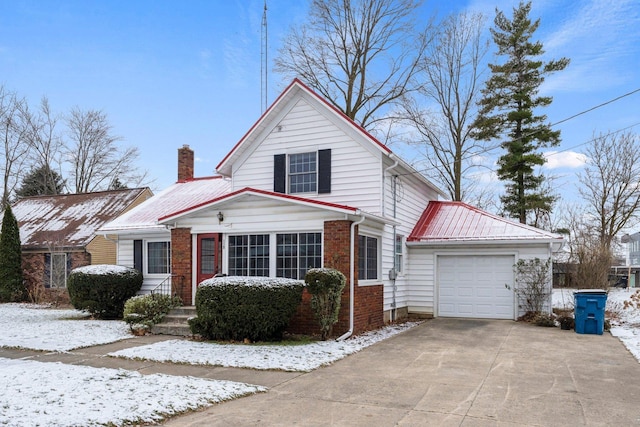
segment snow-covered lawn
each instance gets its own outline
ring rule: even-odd
[[[156,422],[174,414],[249,394],[266,391],[264,387],[234,382],[155,374],[143,375],[132,371],[40,362],[29,360],[0,358],[0,425],[23,426],[60,426],[127,425]],[[374,343],[412,327],[415,322],[399,326],[393,326],[339,343],[329,341],[296,346],[256,345],[219,345],[208,343],[174,340],[115,353],[119,356],[186,363],[244,367],[258,369],[280,369],[294,371],[308,371],[342,358]],[[59,310],[24,304],[0,304],[0,347],[8,347],[60,352],[132,338],[125,323],[120,321],[85,320],[86,314],[75,310]]]
[[[108,354],[113,356],[157,361],[258,369],[263,370],[272,369],[307,372],[341,359],[364,348],[412,327],[418,324],[410,322],[399,325],[393,325],[340,342],[332,340],[301,345],[289,345],[285,346],[271,345],[235,345],[173,340],[123,350]]]
[[[131,425],[160,421],[167,416],[230,399],[267,390],[262,387],[227,381],[214,381],[190,377],[182,377],[156,374],[150,375],[119,369],[101,369],[83,366],[0,358],[0,425],[16,426],[84,426],[107,425]]]
[[[64,310],[48,308],[33,304],[1,304],[0,309],[0,347],[10,347],[59,352],[90,346],[109,343],[134,337],[130,334],[128,325],[122,321],[80,320],[88,317],[87,313],[71,309]]]

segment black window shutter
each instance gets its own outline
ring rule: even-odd
[[[44,253],[44,268],[43,283],[45,288],[50,288],[50,282],[51,276],[50,278],[51,268],[51,254],[49,253]]]
[[[143,249],[143,245],[142,247],[143,241],[141,240],[134,240],[133,245],[134,243],[134,249],[133,247],[134,255],[134,268],[141,272],[142,272],[143,257],[142,255]]]
[[[318,194],[331,193],[331,149],[318,150]]]
[[[274,182],[273,191],[279,193],[286,193],[286,154],[278,154],[274,156]]]
[[[66,264],[65,281],[64,285],[66,288],[67,284],[67,279],[69,275],[73,268],[73,264],[72,261],[73,261],[71,253],[67,253],[66,256]]]

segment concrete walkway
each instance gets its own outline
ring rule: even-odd
[[[267,386],[270,391],[213,406],[199,412],[185,414],[166,421],[166,426],[328,426],[555,426],[590,425],[640,426],[640,365],[616,338],[607,333],[603,335],[582,335],[556,328],[545,328],[509,321],[446,319],[435,319],[377,344],[324,368],[308,373],[297,373],[197,366],[118,359],[103,356],[112,351],[176,337],[150,336],[63,353],[44,353],[0,348],[0,357],[25,358],[42,361],[136,370],[144,374],[161,373],[230,380]]]

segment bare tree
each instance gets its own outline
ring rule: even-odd
[[[76,107],[72,109],[66,119],[68,138],[65,155],[71,166],[70,174],[74,187],[72,191],[76,193],[84,193],[112,188],[113,180],[117,178],[120,182],[132,180],[139,184],[146,176],[146,172],[141,175],[137,173],[134,163],[138,156],[138,150],[135,146],[121,150],[117,143],[122,139],[112,133],[112,127],[109,123],[106,114],[101,111],[91,110],[83,111]]]
[[[421,68],[425,81],[418,91],[422,98],[419,105],[416,99],[409,99],[404,105],[409,120],[420,135],[419,145],[425,148],[424,156],[428,164],[432,176],[449,194],[453,200],[462,200],[467,195],[465,189],[474,182],[464,179],[469,171],[478,167],[473,160],[475,151],[485,153],[487,144],[470,138],[471,126],[477,110],[476,103],[480,90],[481,62],[488,50],[488,41],[483,39],[482,35],[485,18],[480,14],[462,13],[458,15],[451,15],[440,24],[434,42],[429,45],[421,63]],[[436,104],[435,110],[424,109],[421,105]]]
[[[619,133],[601,134],[593,138],[585,153],[588,157],[587,164],[583,172],[579,176],[580,183],[579,192],[594,214],[594,230],[604,248],[610,249],[616,235],[626,226],[638,219],[638,208],[640,204],[640,165],[637,161],[640,156],[640,140],[636,134],[628,133]]]
[[[29,150],[29,146],[25,141],[26,127],[24,113],[26,101],[20,98],[13,92],[7,91],[4,86],[0,86],[0,137],[2,140],[0,147],[1,165],[3,183],[0,209],[3,208],[10,203],[11,197],[25,169],[23,166],[27,159],[27,155]]]
[[[27,107],[25,111],[25,117],[27,124],[26,140],[29,145],[30,149],[31,164],[32,170],[43,171],[38,177],[43,180],[38,184],[43,188],[50,189],[54,191],[62,190],[60,184],[62,173],[62,156],[63,144],[57,128],[58,118],[51,110],[49,102],[47,98],[43,97],[40,103],[39,110],[35,112],[30,111]]]
[[[594,220],[594,216],[590,214],[586,208],[573,206],[568,208],[565,219],[566,228],[569,232],[568,236],[569,260],[576,267],[569,272],[572,276],[570,282],[581,288],[606,288],[608,284],[608,275],[613,259],[613,254],[610,247],[604,244],[599,235],[597,224]]]
[[[428,42],[428,24],[423,32],[417,31],[414,19],[421,2],[417,0],[313,0],[310,7],[309,20],[293,27],[283,43],[275,62],[275,70],[290,78],[298,77],[352,119],[366,128],[370,128],[383,108],[394,104],[414,88],[414,78]]]

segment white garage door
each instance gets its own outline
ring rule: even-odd
[[[444,317],[458,317],[504,319],[513,319],[515,300],[513,290],[513,266],[515,261],[513,256],[438,256],[438,281],[439,285],[438,302],[438,315]],[[506,288],[505,284],[509,285],[511,289]]]

